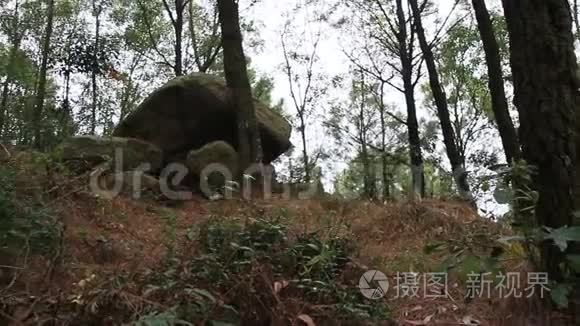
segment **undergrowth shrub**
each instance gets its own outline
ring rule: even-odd
[[[154,311],[140,319],[138,325],[152,325],[160,319],[186,323],[216,325],[292,323],[299,314],[306,313],[321,320],[342,320],[347,323],[388,319],[388,310],[384,302],[366,300],[360,293],[353,280],[345,280],[342,276],[345,267],[355,249],[352,241],[346,238],[315,233],[292,236],[282,218],[261,218],[242,220],[213,217],[199,228],[196,240],[199,251],[192,255],[176,258],[167,264],[162,271],[150,271],[144,291],[148,297],[164,302],[170,298],[176,303],[171,309],[164,311]]]
[[[15,170],[9,165],[5,165],[0,168],[0,255],[11,257],[33,253],[50,254],[55,248],[60,237],[61,228],[60,224],[52,211],[44,206],[37,198],[29,197],[17,190],[17,175]]]

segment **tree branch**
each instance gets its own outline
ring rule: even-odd
[[[175,19],[173,15],[173,13],[167,2],[167,0],[162,0],[163,5],[170,18],[171,21],[174,26],[177,24]],[[176,8],[177,11],[180,8]]]
[[[144,5],[141,0],[137,0],[137,2],[143,14],[144,23],[145,23],[147,30],[148,35],[152,46],[155,51],[163,60],[163,64],[165,64],[173,69],[174,65],[169,62],[165,56],[160,50],[158,46],[157,42],[154,37],[152,31],[152,27],[148,17],[147,9]]]

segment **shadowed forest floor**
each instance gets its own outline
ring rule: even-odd
[[[328,198],[305,200],[207,201],[200,198],[170,206],[151,199],[135,200],[123,197],[112,199],[99,198],[87,191],[84,177],[63,176],[46,157],[23,154],[2,168],[3,194],[12,193],[19,205],[4,202],[2,208],[16,221],[20,218],[54,218],[51,225],[41,222],[19,232],[27,236],[13,239],[11,254],[3,254],[0,294],[2,324],[135,325],[354,325],[515,325],[532,323],[530,316],[538,315],[537,299],[497,299],[479,298],[468,301],[465,275],[460,271],[450,270],[447,294],[425,299],[422,287],[416,296],[396,298],[394,284],[397,274],[407,272],[425,273],[439,271],[451,255],[483,257],[479,264],[498,247],[497,239],[510,233],[503,225],[480,217],[464,203],[425,200],[421,202],[377,204]],[[367,270],[379,270],[386,274],[390,282],[389,292],[380,300],[364,299],[358,288],[360,276]],[[504,247],[503,270],[526,272],[526,264],[517,248]],[[437,243],[451,249],[426,253],[425,248]],[[44,234],[24,233],[31,228]],[[512,315],[516,305],[520,315]]]

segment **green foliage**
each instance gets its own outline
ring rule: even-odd
[[[567,308],[569,304],[569,297],[573,289],[573,284],[567,283],[558,283],[552,288],[550,292],[550,296],[553,302],[560,308]]]
[[[347,239],[341,238],[334,238],[324,241],[322,241],[317,233],[313,233],[299,237],[287,251],[287,255],[292,259],[296,269],[297,274],[303,277],[313,278],[328,282],[335,278],[343,267],[349,260],[348,256],[354,249]]]
[[[580,242],[580,227],[564,227],[555,229],[546,227],[541,228],[535,228],[524,236],[518,236],[501,239],[505,242],[512,242],[521,243],[528,247],[528,255],[534,255],[546,241],[553,243],[564,255],[564,261],[559,265],[559,270],[563,277],[559,280],[552,280],[552,285],[550,293],[552,301],[562,308],[567,308],[569,303],[569,298],[572,294],[575,284],[579,281],[577,275],[580,271],[580,256],[573,254],[566,254],[569,244]]]
[[[273,78],[266,76],[257,76],[257,73],[250,66],[248,73],[250,81],[252,88],[252,93],[255,98],[269,107],[275,112],[290,120],[290,118],[284,110],[284,100],[282,99],[275,103],[273,102],[272,93],[274,89],[274,82]]]
[[[138,321],[131,324],[137,326],[161,326],[184,325],[194,325],[190,323],[179,319],[177,317],[176,307],[159,313],[155,312],[146,315],[141,317]]]
[[[440,80],[446,94],[450,117],[454,132],[455,142],[458,148],[459,154],[465,161],[468,166],[471,190],[476,197],[488,192],[489,188],[488,180],[489,168],[499,162],[501,149],[496,146],[499,136],[494,120],[490,93],[489,89],[485,54],[476,24],[466,21],[462,21],[453,26],[449,31],[445,38],[437,48],[438,53],[437,57]],[[425,96],[424,104],[435,114],[434,100],[429,86],[427,82],[420,87]]]
[[[0,255],[17,256],[35,253],[51,254],[58,243],[61,232],[61,228],[57,219],[50,210],[42,206],[43,205],[33,198],[29,198],[17,192],[15,171],[9,167],[3,166],[0,169]]]
[[[177,230],[176,221],[176,214],[169,210],[163,210],[160,217],[166,221],[165,234],[167,251],[168,253],[167,258],[170,260],[174,258],[175,254],[175,249],[177,238],[176,234]]]
[[[245,228],[236,221],[221,221],[217,218],[213,218],[206,224],[202,228],[200,232],[200,242],[203,248],[209,253],[223,253],[231,249],[235,252],[255,252],[260,251],[267,252],[275,246],[287,241],[286,236],[286,227],[277,221],[271,221],[259,219],[250,222]]]
[[[506,215],[505,220],[523,229],[523,233],[527,233],[536,226],[534,216],[535,207],[538,197],[538,193],[529,187],[532,181],[531,176],[534,170],[523,161],[515,161],[510,168],[506,165],[500,165],[495,168],[496,172],[488,181],[495,181],[496,185],[493,194],[495,200],[500,204],[510,204],[511,211]],[[514,189],[513,185],[515,183],[519,184],[519,189]]]
[[[513,167],[500,169],[497,176],[502,180],[494,194],[498,202],[510,204],[512,209],[508,218],[518,235],[501,238],[498,242],[505,246],[523,248],[525,252],[525,259],[531,262],[535,268],[545,269],[546,265],[540,262],[546,257],[540,257],[540,253],[544,251],[546,245],[557,247],[562,254],[562,262],[558,265],[559,279],[552,281],[550,294],[553,302],[560,308],[568,307],[570,297],[575,286],[579,281],[577,274],[580,270],[580,256],[575,254],[567,254],[570,243],[580,243],[580,226],[566,226],[558,228],[551,228],[546,226],[538,225],[535,215],[535,210],[538,199],[538,192],[530,188],[534,169],[522,161],[514,162]],[[514,185],[518,186],[514,190]]]
[[[543,238],[546,240],[552,240],[557,247],[563,252],[566,251],[570,242],[580,242],[580,227],[576,226],[577,227],[564,227],[556,229],[545,227],[545,233]]]
[[[238,324],[240,320],[257,320],[264,312],[260,313],[260,302],[270,302],[272,294],[271,284],[277,279],[285,280],[284,293],[311,303],[328,304],[334,317],[349,320],[379,320],[388,318],[388,311],[382,302],[366,302],[357,288],[341,283],[341,272],[350,260],[349,256],[355,249],[350,239],[333,236],[324,238],[318,233],[303,234],[294,238],[288,235],[288,228],[281,217],[249,219],[245,221],[220,217],[212,217],[200,227],[196,241],[202,250],[190,258],[182,257],[167,264],[163,272],[150,272],[146,295],[160,295],[164,293],[173,297],[188,298],[185,302],[165,312],[146,316],[144,320],[167,321],[183,320],[197,324],[201,321],[215,320],[211,324],[225,323]],[[221,298],[217,293],[227,293]]]
[[[424,253],[429,255],[434,254],[442,254],[443,258],[439,269],[444,272],[456,271],[460,279],[464,281],[468,279],[468,275],[475,273],[491,273],[494,275],[501,271],[501,257],[503,250],[499,243],[489,249],[489,243],[494,241],[487,235],[482,233],[480,234],[470,234],[457,239],[434,243],[427,245],[424,249]]]
[[[189,296],[190,303],[175,306],[167,310],[160,312],[153,312],[143,316],[137,321],[131,324],[136,326],[187,325],[198,325],[205,321],[207,325],[216,326],[239,325],[237,318],[238,312],[232,307],[228,305],[222,305],[222,309],[226,311],[229,317],[223,320],[216,320],[212,319],[215,307],[220,304],[219,300],[209,292],[205,290],[193,288],[187,288],[183,291]]]

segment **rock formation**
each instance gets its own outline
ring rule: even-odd
[[[160,147],[164,153],[165,162],[183,162],[191,150],[198,149],[209,143],[216,141],[224,141],[237,148],[237,136],[236,111],[231,97],[231,93],[227,87],[224,79],[211,75],[197,73],[189,75],[177,77],[155,91],[133,112],[118,125],[114,132],[114,136],[137,138],[150,142]],[[291,126],[284,118],[260,102],[256,101],[256,111],[265,163],[271,162],[288,149],[291,145],[290,140]]]

